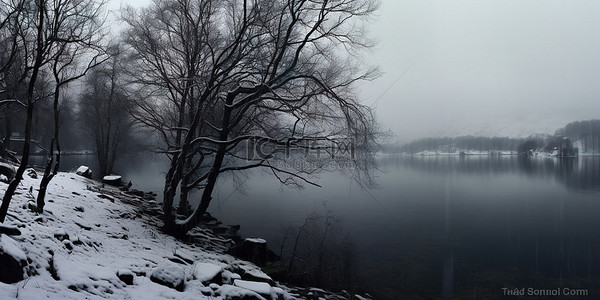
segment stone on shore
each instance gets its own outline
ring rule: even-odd
[[[116,186],[120,186],[122,182],[122,177],[119,175],[111,175],[107,176],[104,176],[103,178],[103,182],[110,185]]]
[[[132,271],[127,269],[124,269],[117,271],[117,277],[126,284],[128,285],[132,285],[133,283],[134,275]]]
[[[83,166],[83,165],[77,169],[75,173],[80,176],[91,179],[92,177],[92,173],[91,169],[87,166]]]
[[[16,171],[15,167],[9,164],[3,163],[0,162],[0,175],[4,175],[6,178],[6,182],[10,182],[15,176],[16,175]]]
[[[153,271],[150,277],[152,281],[165,286],[170,287],[179,291],[183,291],[184,287],[185,277],[185,273],[184,268],[179,265],[169,262],[165,262],[165,263],[158,265]]]
[[[9,284],[18,282],[24,279],[24,268],[27,264],[27,257],[17,242],[5,234],[0,234],[0,282]]]
[[[198,280],[202,282],[203,284],[207,285],[211,283],[221,284],[222,282],[221,274],[224,269],[220,266],[209,263],[197,263],[194,268],[193,277]]]

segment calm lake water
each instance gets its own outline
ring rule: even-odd
[[[589,295],[585,299],[600,298],[600,157],[583,157],[576,159],[497,157],[429,157],[384,156],[379,158],[381,171],[378,175],[379,189],[365,191],[349,179],[336,172],[323,172],[319,181],[324,188],[309,187],[299,190],[282,187],[267,173],[253,172],[246,178],[243,193],[233,188],[233,178],[223,178],[210,208],[211,213],[226,224],[241,224],[241,235],[263,237],[275,248],[282,239],[282,228],[286,226],[300,226],[310,212],[321,209],[324,200],[335,216],[340,218],[343,232],[350,233],[358,254],[356,258],[362,285],[375,289],[378,299],[498,298],[503,296],[504,288],[523,288],[525,292],[540,293],[558,288],[562,299],[570,298],[563,293],[570,292]],[[157,155],[152,163],[141,163],[122,174],[141,189],[161,192],[164,162]]]

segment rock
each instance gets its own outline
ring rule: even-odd
[[[221,274],[223,271],[222,267],[214,264],[206,263],[197,263],[194,268],[193,277],[201,282],[206,285],[212,283],[221,284],[222,281]]]
[[[60,241],[69,240],[69,236],[63,229],[59,229],[54,233],[54,237],[58,239]]]
[[[21,235],[21,233],[19,229],[15,226],[5,225],[0,224],[0,234],[3,234],[16,236]]]
[[[231,284],[233,284],[233,281],[236,279],[241,279],[241,277],[239,274],[235,273],[233,273],[227,270],[223,270],[222,274],[221,272],[222,283]]]
[[[92,172],[90,168],[82,165],[77,169],[75,173],[80,176],[82,176],[86,178],[92,178]]]
[[[28,202],[27,206],[30,211],[34,212],[38,212],[38,208],[36,203],[32,202]]]
[[[132,184],[131,180],[130,182],[129,180],[128,184],[123,186],[119,187],[119,190],[127,192],[125,191],[127,191],[131,188]]]
[[[259,269],[245,268],[241,268],[244,272],[241,276],[242,279],[249,281],[265,282],[266,283],[273,284],[274,282],[272,278],[260,270]]]
[[[185,279],[185,273],[184,268],[174,263],[166,262],[161,264],[154,269],[150,277],[152,281],[165,286],[173,288],[179,291],[183,291]]]
[[[265,298],[257,293],[248,289],[243,288],[232,285],[224,284],[218,288],[215,292],[218,296],[219,294],[222,299],[229,300],[265,300]]]
[[[0,163],[0,175],[4,175],[6,177],[6,181],[9,182],[14,178],[16,174],[16,170],[15,167],[9,164],[4,163]]]
[[[34,168],[30,168],[26,170],[26,174],[31,178],[33,179],[37,179],[38,177],[37,173]]]
[[[118,175],[110,175],[108,176],[104,176],[102,180],[104,183],[115,186],[120,186],[121,184],[122,177]]]
[[[170,262],[171,261],[175,263],[184,265],[188,265],[188,263],[181,259],[177,257],[169,257],[167,258]]]
[[[248,281],[237,279],[235,280],[234,281],[234,286],[246,289],[257,293],[267,298],[271,298],[271,294],[273,294],[274,293],[271,286],[267,283],[261,282]]]
[[[113,197],[103,194],[98,194],[97,196],[102,199],[106,199],[112,202],[114,202],[115,201]]]
[[[144,192],[140,190],[134,189],[132,189],[127,192],[127,193],[133,195],[140,197],[144,197]]]
[[[264,239],[254,238],[246,238],[242,243],[242,244],[231,248],[228,253],[234,256],[254,263],[258,265],[263,265],[267,262],[268,254],[267,243]]]
[[[76,221],[74,221],[75,224],[81,228],[87,231],[93,230],[92,229],[92,227],[88,225],[86,225],[80,222]]]
[[[194,262],[194,258],[193,254],[183,249],[178,249],[174,252],[174,256],[179,258],[186,262],[188,264],[193,264]]]
[[[126,284],[128,285],[132,285],[133,283],[134,275],[132,271],[131,270],[123,269],[117,271],[117,277]]]
[[[69,250],[73,250],[73,245],[70,240],[66,239],[61,242],[64,244],[65,248],[67,248]]]
[[[5,234],[0,234],[0,282],[9,284],[18,282],[24,279],[24,268],[27,264],[27,257],[17,242]]]
[[[156,194],[155,194],[151,192],[148,192],[143,194],[143,199],[148,200],[155,200],[156,198]]]

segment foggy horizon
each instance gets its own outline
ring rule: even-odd
[[[555,130],[573,121],[595,119],[600,108],[600,91],[595,87],[599,77],[600,61],[595,54],[600,52],[599,21],[593,14],[600,9],[600,2],[541,1],[454,1],[450,2],[382,1],[378,15],[371,26],[371,32],[379,41],[371,61],[380,66],[385,75],[373,82],[364,84],[363,97],[375,105],[377,115],[384,129],[391,129],[402,143],[422,137],[473,135],[523,137],[538,133],[553,134]]]

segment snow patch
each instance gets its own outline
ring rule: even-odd
[[[234,280],[234,282],[235,286],[250,290],[262,295],[269,295],[272,293],[272,289],[270,285],[267,283],[261,282],[247,281],[239,279]]]
[[[28,261],[27,260],[27,256],[26,255],[15,240],[4,234],[0,234],[0,253],[4,253],[14,258],[19,261],[24,262]]]
[[[153,281],[160,284],[177,289],[182,292],[185,279],[185,272],[182,266],[167,262],[159,265],[154,269],[150,278]]]
[[[259,238],[246,238],[245,241],[252,243],[262,244],[267,243],[267,241],[263,239]]]
[[[214,264],[208,263],[197,263],[194,268],[193,275],[194,278],[204,283],[212,281],[216,277],[223,271],[222,267]]]

